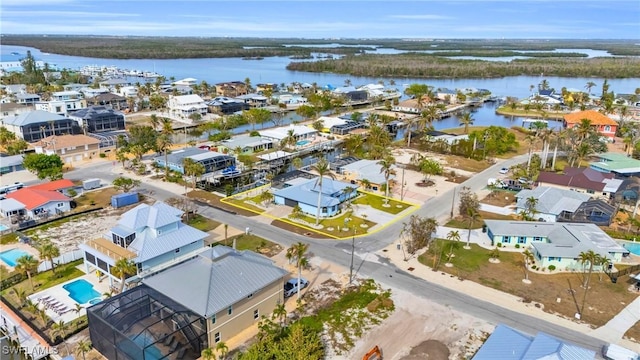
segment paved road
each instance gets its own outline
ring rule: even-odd
[[[353,271],[363,277],[372,278],[388,287],[396,287],[493,323],[502,323],[532,335],[542,331],[567,341],[598,351],[605,342],[555,324],[503,308],[488,302],[482,301],[470,296],[426,281],[402,270],[374,253],[397,239],[402,227],[402,222],[397,222],[369,236],[355,239],[356,256]],[[314,255],[349,268],[351,259],[351,245],[350,241],[316,240],[292,233],[254,219],[235,215],[210,207],[203,207],[198,210],[201,214],[239,229],[250,228],[253,233],[287,247],[296,242],[303,241],[311,244],[310,251]],[[526,161],[526,156],[522,155],[501,162],[472,177],[463,184],[436,197],[430,199],[414,214],[444,220],[449,216],[453,202],[456,207],[454,196],[463,185],[474,191],[478,191],[486,187],[488,178],[495,177],[501,167],[514,165]],[[102,163],[77,169],[67,174],[67,178],[99,178],[110,182],[120,174],[112,172],[112,165]],[[152,191],[157,199],[163,200],[176,195],[151,183],[144,183],[142,187]]]

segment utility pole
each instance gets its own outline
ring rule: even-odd
[[[356,230],[354,226],[354,229],[352,237],[352,248],[351,257],[350,268],[349,285],[351,285],[352,284],[353,274],[354,259],[355,243],[355,238]]]
[[[403,201],[404,196],[405,178],[405,170],[406,169],[402,168],[402,172],[401,187],[401,201]]]
[[[454,187],[453,192],[451,208],[450,216],[452,220],[454,216],[455,199],[456,191],[456,189],[457,187]]]

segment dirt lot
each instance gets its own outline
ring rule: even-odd
[[[516,201],[516,194],[512,192],[508,191],[498,191],[494,190],[484,198],[481,201],[482,203],[496,206],[503,207],[513,205],[515,205]]]

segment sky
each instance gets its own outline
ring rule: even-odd
[[[0,5],[0,33],[5,34],[34,34],[176,36],[309,38],[474,38],[577,39],[640,39],[640,0],[545,0],[459,1],[455,0],[385,1],[328,0],[318,1],[255,1],[187,0],[183,1],[149,0],[1,0]]]

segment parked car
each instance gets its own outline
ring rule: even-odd
[[[507,168],[501,168],[499,171],[500,174],[507,174],[509,171],[509,169]]]
[[[298,289],[298,278],[294,278],[289,280],[284,284],[284,298],[289,297],[295,294],[300,290],[305,288],[308,284],[307,280],[303,278],[300,278],[300,289]]]

